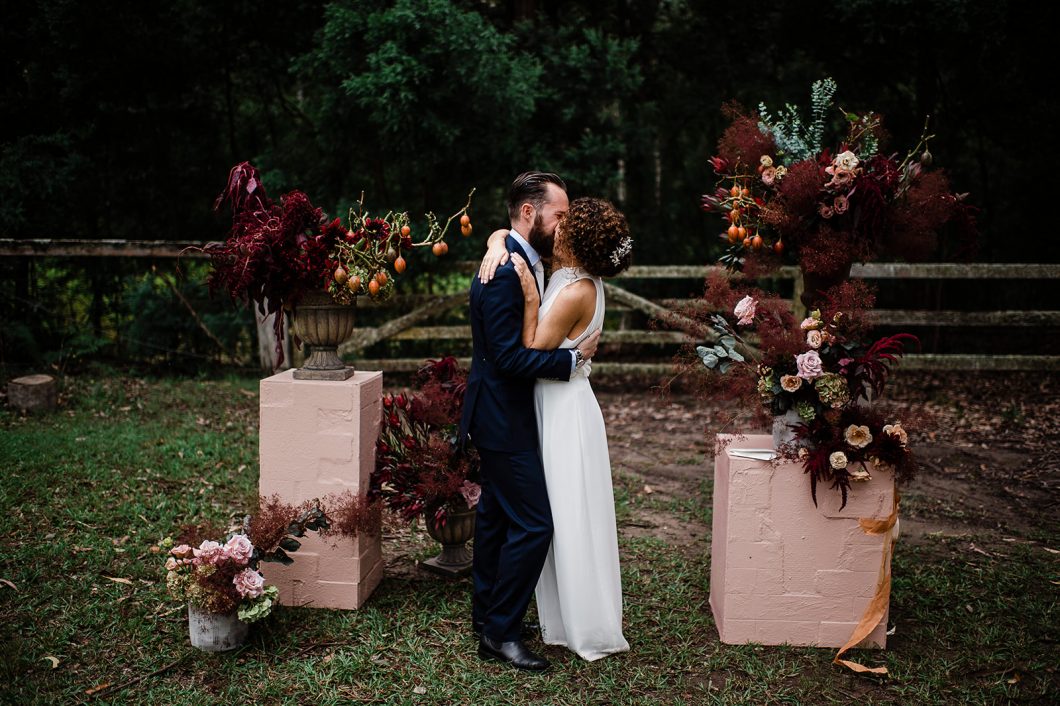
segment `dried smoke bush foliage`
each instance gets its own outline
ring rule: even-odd
[[[376,536],[380,535],[382,522],[380,502],[370,500],[349,490],[339,494],[333,494],[326,497],[323,501],[330,526],[320,531],[321,536],[340,535],[346,537],[355,537],[359,535]]]

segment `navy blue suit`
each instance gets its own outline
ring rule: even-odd
[[[535,378],[570,379],[572,360],[570,350],[538,351],[522,347],[524,300],[520,281],[513,264],[513,257],[528,257],[511,235],[505,239],[510,261],[498,268],[494,278],[485,286],[474,275],[470,292],[470,318],[474,348],[459,434],[460,444],[470,440],[478,450],[481,461],[482,493],[477,507],[473,568],[474,590],[472,620],[483,625],[483,635],[504,642],[520,639],[522,621],[545,560],[552,536],[552,520],[539,452],[533,392]]]

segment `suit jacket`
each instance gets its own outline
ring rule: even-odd
[[[535,378],[570,379],[572,364],[571,350],[538,351],[522,346],[524,298],[512,258],[521,257],[529,264],[529,260],[520,245],[509,235],[505,242],[510,261],[496,270],[495,278],[483,286],[477,275],[473,276],[470,291],[470,321],[472,330],[473,356],[466,391],[458,439],[462,446],[469,436],[475,447],[497,451],[517,451],[536,450],[538,445],[533,392]]]

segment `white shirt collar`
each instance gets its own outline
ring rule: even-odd
[[[537,266],[541,259],[541,255],[530,245],[526,239],[513,228],[510,230],[510,234],[523,249],[527,256],[531,267],[533,268]]]

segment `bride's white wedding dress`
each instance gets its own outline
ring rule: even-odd
[[[535,592],[544,643],[565,646],[589,661],[630,649],[622,633],[622,594],[612,481],[604,419],[588,379],[590,366],[587,362],[569,382],[538,380],[535,386],[535,404],[543,465],[554,526],[554,537]],[[565,339],[560,348],[575,348],[585,337],[602,326],[604,315],[603,281],[579,268],[560,268],[551,277],[538,314],[542,319],[562,289],[580,279],[591,279],[597,290],[596,310],[589,326],[576,340]]]

